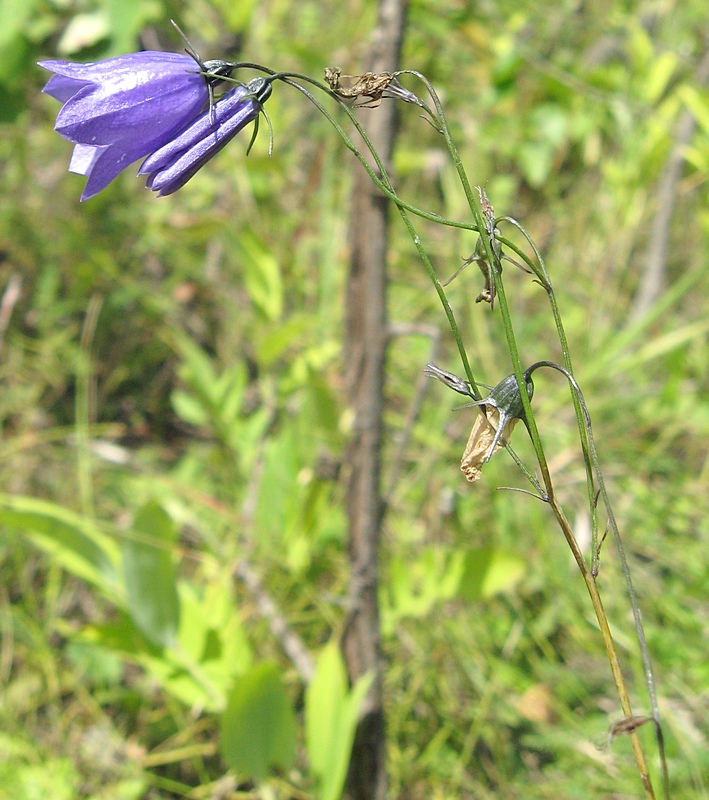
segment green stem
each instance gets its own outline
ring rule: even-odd
[[[605,610],[603,606],[595,577],[588,567],[569,524],[555,498],[551,498],[550,505],[582,574],[595,612],[610,665],[616,689],[624,715],[629,718],[633,717],[632,708]],[[647,764],[637,730],[632,730],[630,735],[634,756],[647,797],[654,800],[655,796]]]
[[[471,224],[445,218],[435,213],[422,210],[406,202],[397,195],[388,179],[385,179],[386,173],[377,152],[372,146],[364,130],[349,106],[324,84],[304,74],[287,72],[277,72],[257,63],[241,62],[234,67],[256,69],[278,79],[298,90],[308,98],[335,129],[342,139],[346,147],[356,156],[380,191],[399,206],[415,215],[432,222],[455,228],[477,232],[477,228]],[[381,173],[381,179],[366,160],[348,135],[326,108],[312,93],[299,83],[299,81],[307,83],[324,92],[336,101],[348,117],[364,141],[377,166]]]
[[[334,97],[348,116],[361,137],[372,157],[379,172],[378,176],[364,156],[337,122],[313,95],[290,77],[297,77],[308,82],[334,96],[320,83],[304,76],[293,76],[281,74],[282,79],[305,94],[325,116],[339,134],[346,146],[358,159],[370,177],[386,196],[395,203],[420,257],[436,290],[454,336],[465,371],[473,393],[477,399],[481,398],[462,340],[459,328],[452,309],[418,234],[409,216],[409,212],[428,220],[469,230],[477,230],[472,226],[444,219],[439,216],[425,212],[403,201],[396,193],[392,185],[385,167],[363,128],[349,107],[338,98]]]
[[[563,363],[569,374],[573,376],[573,369],[569,347],[560,311],[549,275],[543,258],[532,238],[517,221],[509,217],[502,217],[497,221],[507,221],[519,230],[528,242],[536,257],[535,264],[512,243],[499,237],[501,242],[509,246],[529,264],[547,294],[553,316],[562,353]],[[578,396],[570,386],[572,400],[574,407],[585,469],[588,500],[591,518],[592,537],[591,548],[592,572],[597,576],[598,570],[598,521],[596,492],[586,433],[586,428]]]
[[[425,77],[419,76],[426,86],[432,98],[450,154],[482,240],[493,277],[506,339],[523,408],[525,421],[534,447],[547,495],[547,499],[571,549],[588,589],[599,623],[622,709],[626,716],[632,716],[632,710],[608,623],[598,590],[595,573],[589,569],[561,507],[556,500],[553,484],[527,392],[515,336],[501,274],[501,264],[492,246],[491,238],[481,233],[488,230],[479,199],[474,195],[448,127],[440,100],[432,86]],[[533,248],[539,263],[539,270],[534,269],[549,297],[568,373],[573,381],[570,354],[558,306],[544,262],[532,239],[521,229]],[[629,589],[649,687],[653,685],[646,645],[630,575],[621,545],[620,552]],[[595,496],[587,446],[588,442],[579,399],[572,390],[587,471],[587,483],[592,506],[595,510]],[[634,730],[631,735],[636,762],[647,797],[655,798],[643,751],[638,735]],[[599,482],[605,503],[609,503],[601,475]],[[593,562],[597,568],[597,545],[594,541]],[[616,532],[615,519],[610,523]],[[618,534],[615,542],[621,542]]]
[[[493,250],[490,238],[482,233],[487,230],[486,221],[478,198],[472,189],[455,144],[451,136],[442,105],[438,96],[430,82],[421,73],[411,72],[420,78],[426,87],[432,99],[447,146],[450,155],[457,172],[470,209],[475,221],[475,227],[480,233],[495,286],[495,295],[498,299],[505,335],[529,431],[543,476],[547,494],[554,492],[546,460],[526,389],[515,335],[502,281],[499,259]]]
[[[553,362],[541,361],[532,365],[527,371],[530,376],[535,369],[543,367],[553,368],[565,375],[582,416],[584,431],[600,492],[608,517],[608,525],[612,530],[631,605],[644,672],[645,682],[650,700],[651,712],[656,728],[656,735],[660,752],[665,797],[669,797],[669,779],[660,724],[660,714],[657,699],[653,672],[639,606],[622,540],[605,483],[595,442],[590,415],[580,388],[570,371]],[[597,594],[597,583],[598,552],[594,552],[592,559],[592,567],[590,571],[566,522],[566,528],[562,525],[568,542],[570,536],[574,543],[569,544],[587,584],[591,581]],[[613,669],[613,658],[618,661],[609,631],[607,639],[603,636]],[[559,508],[554,510],[558,520],[563,511]],[[605,617],[602,606],[595,607],[597,615],[602,612]],[[622,706],[627,717],[632,715]],[[619,689],[622,704],[623,698]]]

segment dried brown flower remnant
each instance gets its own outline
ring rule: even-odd
[[[377,107],[385,97],[398,98],[423,107],[421,101],[411,92],[406,89],[398,82],[397,77],[400,73],[373,73],[369,72],[358,76],[342,75],[340,69],[327,67],[325,71],[325,80],[334,94],[341,99],[349,99],[354,100],[357,106],[373,108]],[[347,85],[342,84],[343,79]]]
[[[647,723],[655,721],[650,717],[642,716],[633,716],[631,717],[625,717],[614,724],[609,731],[609,745],[616,736],[621,735],[627,735],[633,732]]]
[[[494,228],[494,209],[485,191],[481,186],[476,186],[479,196],[482,210],[486,220],[486,227],[489,234]]]
[[[524,418],[524,408],[518,386],[516,377],[513,373],[500,381],[485,399],[477,399],[463,407],[476,406],[482,407],[482,413],[478,415],[470,435],[461,462],[461,468],[469,482],[477,481],[481,476],[482,465],[491,459],[493,454],[506,445],[512,430],[517,421]],[[424,373],[439,380],[458,393],[475,398],[470,384],[452,373],[447,372],[432,364],[427,364]],[[531,368],[522,374],[530,402],[534,392],[534,386],[530,376]]]
[[[469,482],[474,482],[480,479],[482,467],[494,453],[505,446],[518,419],[514,418],[507,420],[501,435],[493,447],[500,420],[499,412],[497,408],[486,406],[487,415],[484,410],[478,415],[473,426],[461,462],[461,470]]]
[[[446,281],[442,285],[447,286],[469,265],[473,263],[477,264],[485,280],[483,291],[476,297],[476,303],[487,302],[492,310],[494,308],[495,292],[494,272],[500,273],[502,269],[501,261],[506,260],[524,272],[531,274],[528,269],[502,252],[502,246],[498,238],[501,234],[500,229],[495,226],[495,218],[494,209],[484,189],[477,186],[486,228],[485,233],[494,257],[494,264],[490,263],[481,232],[477,240],[475,249],[472,255],[464,259],[461,267]]]

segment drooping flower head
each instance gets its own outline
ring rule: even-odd
[[[213,108],[205,111],[181,133],[147,157],[138,173],[147,176],[146,186],[161,196],[171,194],[180,188],[210,159],[249,123],[258,119],[262,105],[271,93],[271,79],[257,78],[244,85],[237,86],[217,100]]]
[[[162,52],[146,51],[116,57],[93,63],[81,64],[60,60],[40,61],[39,65],[55,74],[42,90],[64,104],[58,115],[54,130],[75,145],[69,170],[89,177],[81,199],[86,200],[101,191],[127,166],[160,148],[200,114],[210,99],[210,88],[216,78],[209,79],[200,73],[200,67],[190,55]]]
[[[439,380],[458,393],[473,398],[473,402],[461,407],[477,406],[482,407],[483,413],[478,415],[471,431],[461,462],[461,469],[469,482],[477,481],[481,476],[481,467],[489,461],[493,454],[507,444],[510,435],[517,422],[521,419],[527,424],[523,404],[515,374],[509,375],[494,387],[486,398],[476,400],[469,383],[451,373],[445,371],[432,364],[427,364],[424,373]],[[534,393],[534,385],[530,374],[541,364],[537,363],[523,373],[524,384],[530,402]]]

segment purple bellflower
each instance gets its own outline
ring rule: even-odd
[[[139,171],[140,175],[147,175],[146,186],[162,196],[171,194],[180,188],[209,160],[215,155],[238,133],[249,123],[258,119],[262,104],[271,94],[271,80],[257,77],[245,85],[239,85],[219,98],[212,108],[205,111],[185,129],[146,158]]]
[[[75,145],[68,170],[89,177],[81,197],[82,201],[99,193],[125,168],[169,142],[203,111],[211,97],[210,91],[216,80],[200,74],[200,65],[189,55],[146,50],[93,63],[79,64],[61,60],[39,61],[40,66],[55,74],[42,90],[64,104],[58,115],[54,130]]]

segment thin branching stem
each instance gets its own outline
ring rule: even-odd
[[[591,420],[581,389],[570,371],[550,361],[539,361],[526,370],[529,375],[538,368],[547,367],[561,372],[566,378],[582,412],[583,422],[592,461],[601,496],[608,516],[608,524],[613,534],[632,609],[636,633],[639,644],[645,680],[650,702],[661,759],[664,794],[669,798],[669,778],[660,723],[660,715],[653,672],[639,606],[625,550],[602,472],[593,434]],[[588,568],[584,559],[582,564],[577,561],[588,587],[593,584],[597,595],[597,571]],[[610,646],[615,653],[612,637],[607,640],[604,633],[607,651]],[[631,716],[629,704],[627,711],[618,688],[625,716]],[[597,565],[599,555],[595,553],[592,563]],[[597,615],[598,611],[594,602]]]
[[[371,179],[384,195],[395,203],[420,257],[437,292],[455,339],[462,362],[473,393],[479,400],[480,394],[462,340],[455,316],[419,236],[410,218],[409,213],[437,223],[473,231],[478,229],[473,225],[445,219],[438,215],[417,208],[405,202],[397,195],[389,178],[386,168],[359,121],[348,106],[321,82],[299,73],[277,73],[261,65],[252,63],[240,63],[238,67],[258,69],[291,86],[306,96],[333,126],[346,146],[358,159]],[[336,101],[347,115],[364,142],[376,165],[378,174],[373,168],[342,127],[324,106],[301,82],[307,83],[324,92]]]
[[[475,196],[448,128],[441,102],[433,87],[424,76],[419,75],[431,96],[449,151],[482,241],[491,271],[508,348],[513,366],[526,423],[535,452],[546,491],[546,498],[560,526],[585,581],[600,627],[623,712],[628,717],[632,717],[632,708],[608,622],[598,589],[595,570],[589,569],[562,508],[556,498],[553,484],[527,392],[516,339],[504,288],[500,259],[493,246],[495,222],[487,226],[479,198]],[[657,710],[654,695],[654,684],[636,598],[620,537],[610,506],[594,447],[593,462],[619,550],[635,616],[636,626],[645,668],[645,677],[651,697],[654,716]],[[530,265],[548,294],[567,367],[563,371],[578,389],[571,371],[571,359],[560,314],[543,259],[531,238],[517,225],[533,249],[539,265]],[[593,516],[595,521],[595,492],[588,454],[590,439],[590,421],[587,429],[577,393],[572,392],[587,473],[587,482]],[[655,797],[644,753],[637,733],[634,729],[630,734],[636,762],[647,797]],[[597,569],[597,534],[594,533],[592,564]]]
[[[258,64],[243,63],[235,66],[260,70],[300,91],[317,107],[339,134],[345,145],[358,159],[374,183],[396,206],[436,290],[451,327],[472,393],[477,400],[480,396],[452,309],[411,219],[411,214],[436,223],[478,232],[481,238],[500,311],[502,323],[523,409],[524,418],[535,452],[544,488],[542,499],[548,503],[564,535],[586,584],[601,632],[623,713],[630,719],[633,715],[629,696],[597,584],[599,558],[596,480],[607,512],[619,554],[633,611],[661,754],[665,792],[668,797],[668,783],[653,676],[637,601],[622,543],[603,478],[592,434],[590,419],[583,397],[573,375],[570,352],[554,291],[543,259],[531,238],[518,222],[506,216],[492,221],[486,220],[480,200],[472,189],[449,129],[440,99],[429,81],[417,71],[407,71],[423,82],[433,102],[435,113],[429,112],[436,128],[443,135],[474,220],[472,225],[446,219],[406,203],[396,193],[384,165],[352,110],[323,83],[298,73],[277,73]],[[561,371],[569,381],[576,414],[587,477],[587,488],[593,523],[591,568],[587,563],[556,495],[544,450],[526,389],[526,376],[544,365]],[[538,361],[524,373],[503,281],[500,257],[493,246],[494,238],[514,251],[530,268],[548,296],[560,342],[564,366]],[[323,91],[338,103],[359,134],[374,163],[374,168],[337,121],[303,83]],[[635,758],[647,798],[655,797],[642,746],[636,730],[629,731]],[[511,223],[522,233],[532,249],[536,260],[531,259],[512,242],[500,236],[496,230],[497,222]],[[540,484],[524,469],[533,484]]]
[[[569,347],[560,311],[549,275],[543,258],[531,236],[527,232],[515,219],[506,216],[498,219],[495,223],[505,221],[516,227],[528,242],[534,253],[537,262],[531,260],[510,241],[500,238],[501,242],[510,247],[532,268],[540,284],[546,292],[552,312],[561,348],[564,365],[569,374],[573,375],[573,369]],[[596,576],[598,572],[598,521],[596,497],[596,491],[586,437],[586,429],[578,397],[571,388],[572,401],[574,406],[586,475],[586,481],[592,531],[591,552],[592,570]]]

